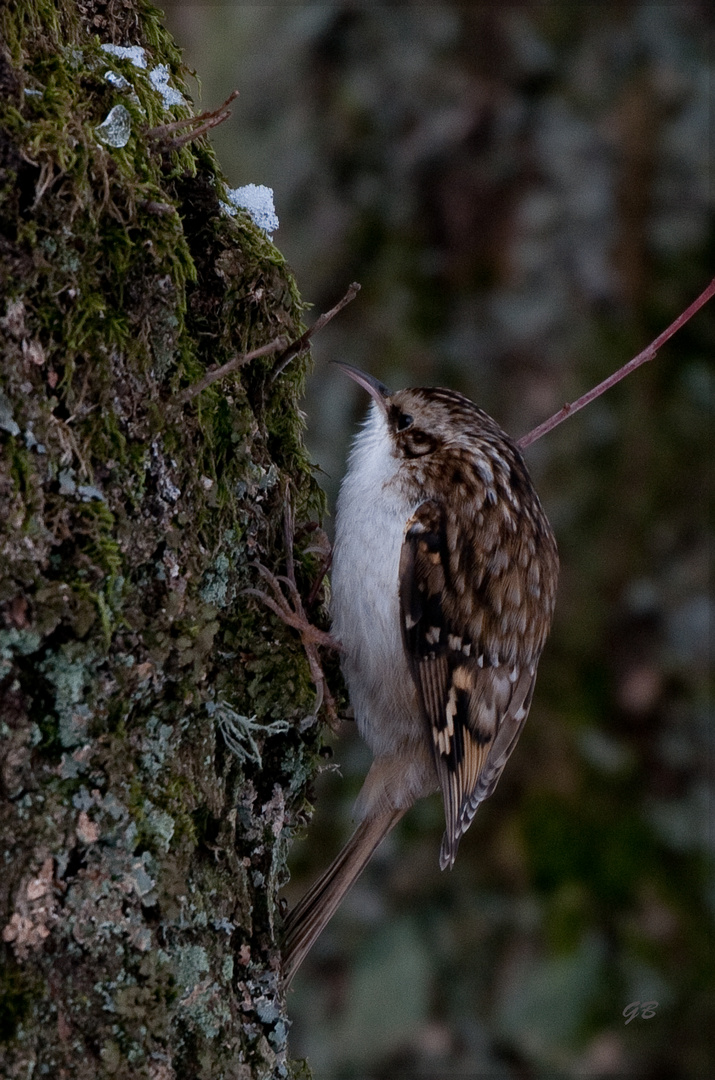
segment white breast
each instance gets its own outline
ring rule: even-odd
[[[333,632],[345,648],[342,665],[359,729],[376,756],[394,753],[397,745],[420,738],[421,729],[416,692],[405,657],[401,636],[398,585],[399,560],[405,525],[421,500],[408,500],[397,481],[398,460],[393,456],[384,416],[374,403],[364,426],[354,442],[337,504],[335,544],[331,577]]]

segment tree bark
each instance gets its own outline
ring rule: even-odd
[[[186,94],[178,52],[151,5],[139,0],[23,0],[0,11],[0,735],[2,742],[0,809],[5,868],[0,883],[0,1055],[2,1076],[242,1079],[290,1075],[276,930],[276,893],[285,877],[285,852],[315,765],[318,733],[309,715],[316,695],[299,641],[241,589],[255,583],[254,561],[279,569],[283,557],[283,502],[290,497],[300,529],[323,505],[301,439],[299,401],[307,360],[299,357],[273,382],[271,355],[254,361],[181,406],[176,397],[210,368],[282,335],[298,336],[302,303],[278,250],[244,213],[227,215],[222,175],[204,139],[178,145],[188,130],[151,131],[192,113],[188,106],[166,104],[160,86]],[[298,552],[299,584],[315,571],[316,556]],[[145,50],[124,56],[101,49],[106,43]]]

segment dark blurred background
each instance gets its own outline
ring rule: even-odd
[[[530,720],[494,796],[479,811],[450,874],[437,870],[443,811],[438,797],[417,806],[383,847],[305,964],[290,999],[292,1053],[309,1057],[317,1080],[609,1077],[685,1080],[714,1075],[713,1018],[712,735],[708,697],[710,616],[708,519],[715,312],[713,301],[648,365],[528,450],[527,460],[559,539],[563,567],[555,627],[543,658]],[[233,117],[211,136],[231,184],[272,186],[281,227],[274,238],[316,314],[332,306],[353,279],[363,283],[360,295],[314,342],[315,368],[306,402],[307,439],[332,503],[366,396],[325,362],[332,356],[366,368],[391,386],[440,384],[463,390],[517,437],[639,352],[704,288],[714,271],[710,153],[713,22],[711,5],[693,2],[657,3],[371,4],[337,0],[320,4],[170,3],[167,20],[200,78],[202,107],[212,108],[238,87]],[[291,901],[328,862],[350,830],[350,807],[370,761],[350,733],[334,747],[343,776],[327,771],[318,785],[317,814],[304,842],[295,847]]]

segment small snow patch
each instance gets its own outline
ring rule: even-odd
[[[279,228],[279,221],[275,211],[272,189],[262,185],[250,184],[239,188],[227,189],[228,203],[222,203],[225,210],[231,216],[235,215],[237,208],[246,210],[256,225],[270,235]]]
[[[144,48],[137,46],[121,46],[108,43],[101,45],[102,50],[121,59],[129,59],[135,67],[142,69],[147,69],[147,64],[146,57]]]
[[[150,71],[149,76],[150,81],[155,90],[161,94],[163,102],[165,108],[178,105],[184,105],[188,104],[182,94],[177,90],[169,85],[170,72],[166,65],[160,64],[155,67]]]

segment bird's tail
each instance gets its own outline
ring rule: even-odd
[[[338,907],[344,896],[363,870],[380,842],[405,813],[404,809],[390,809],[377,816],[362,821],[328,869],[290,913],[286,921],[283,944],[283,970],[285,987],[289,986],[300,965]]]

